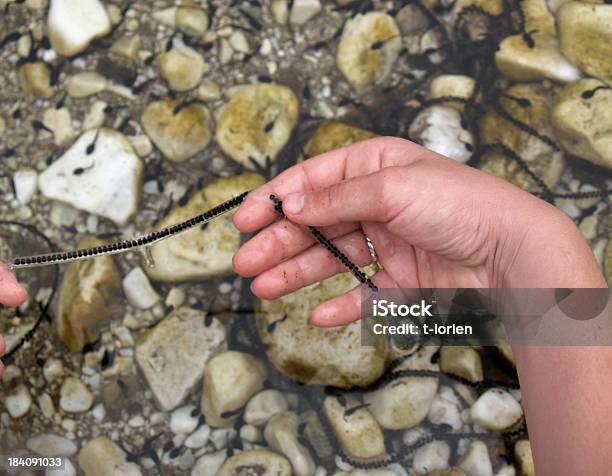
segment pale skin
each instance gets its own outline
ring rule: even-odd
[[[251,290],[262,299],[273,299],[347,270],[300,225],[315,225],[360,267],[372,262],[363,233],[373,239],[383,269],[372,277],[378,287],[429,288],[595,288],[608,286],[588,245],[572,221],[560,210],[507,182],[438,155],[408,141],[395,138],[375,138],[315,157],[298,164],[251,193],[234,216],[234,224],[242,233],[260,231],[240,248],[234,259],[234,270],[245,277],[254,277]],[[513,347],[522,390],[523,401],[538,475],[608,475],[612,459],[605,437],[612,426],[612,347]],[[358,319],[360,287],[315,307],[310,320],[316,326],[338,326]],[[283,210],[290,221],[278,219],[269,197],[273,193],[283,200]]]
[[[558,209],[499,179],[440,156],[410,142],[394,138],[376,138],[312,158],[288,170],[250,194],[234,216],[234,224],[242,233],[262,230],[242,246],[234,258],[234,268],[240,275],[255,277],[251,289],[262,299],[273,299],[346,270],[298,224],[318,226],[355,263],[363,267],[372,261],[364,237],[364,231],[373,241],[384,269],[372,278],[379,287],[429,288],[562,287],[608,287],[588,246],[574,224]],[[608,396],[612,391],[612,347],[514,347],[527,421],[538,475],[608,475],[612,462],[606,439],[612,420]],[[338,326],[359,318],[359,288],[315,307],[310,320],[317,326]],[[0,304],[17,307],[27,296],[8,269],[0,265]],[[279,220],[269,199],[271,193],[281,198],[288,220]]]

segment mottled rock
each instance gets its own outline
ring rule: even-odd
[[[32,400],[29,390],[24,384],[18,384],[16,387],[6,392],[4,401],[6,409],[12,418],[19,418],[28,413],[31,406]]]
[[[164,100],[151,103],[144,110],[141,120],[142,126],[146,133],[152,141],[169,160],[180,162],[186,160],[201,151],[209,144],[211,136],[210,127],[210,114],[204,106],[197,104],[186,105],[177,100]]]
[[[288,376],[301,383],[329,385],[345,388],[368,385],[378,379],[385,370],[389,357],[389,349],[385,347],[361,346],[360,322],[356,322],[337,328],[319,328],[310,324],[309,317],[315,306],[324,301],[350,290],[358,283],[352,275],[345,273],[306,287],[273,301],[262,301],[256,317],[258,328],[264,344],[268,346],[267,354],[272,364]]]
[[[171,239],[162,241],[154,245],[151,250],[155,264],[155,268],[146,268],[146,272],[153,280],[171,282],[193,280],[225,275],[232,272],[232,259],[240,244],[240,234],[233,225],[231,219],[232,213],[228,213],[210,222],[205,228],[198,226]],[[165,227],[193,217],[243,192],[251,190],[264,183],[263,177],[255,174],[245,174],[237,176],[220,178],[192,195],[186,205],[175,207],[161,220],[156,229]]]
[[[46,433],[31,437],[27,440],[26,445],[27,449],[38,455],[45,456],[73,456],[77,451],[77,447],[75,443],[69,439],[52,433]]]
[[[172,48],[168,51],[163,52],[157,57],[156,62],[164,79],[168,82],[169,87],[173,90],[179,92],[183,92],[188,91],[196,87],[202,78],[205,71],[205,62],[201,55],[195,50],[183,44],[182,42],[175,40]]]
[[[304,148],[307,157],[311,157],[361,141],[376,137],[376,135],[364,129],[337,121],[326,121],[318,127],[314,135],[308,142]]]
[[[612,8],[606,4],[592,4],[576,1],[570,1],[563,4],[558,10],[556,16],[561,52],[573,63],[587,74],[605,81],[608,85],[612,85],[612,65],[609,45],[612,43],[612,30],[609,26],[612,22]]]
[[[413,469],[418,472],[429,474],[430,472],[448,469],[450,456],[450,447],[447,442],[440,440],[435,440],[419,448],[414,452],[413,463]]]
[[[546,79],[562,82],[570,82],[581,78],[580,70],[567,60],[560,50],[557,38],[553,35],[533,33],[531,37],[534,43],[533,48],[527,44],[523,35],[519,34],[506,37],[500,44],[495,56],[496,63],[499,70],[504,76],[516,81],[532,81]]]
[[[376,390],[368,392],[364,395],[364,402],[371,404],[368,408],[380,425],[387,429],[405,429],[415,426],[425,419],[438,387],[438,379],[433,377],[401,377]],[[439,370],[439,365],[431,362],[431,355],[438,350],[434,347],[424,347],[401,363],[395,370],[412,369],[421,370]]]
[[[50,165],[39,177],[39,188],[46,197],[69,204],[76,208],[111,219],[119,226],[125,225],[138,208],[141,177],[143,166],[128,140],[120,133],[111,129],[103,128],[84,132],[71,147],[57,160]]]
[[[526,162],[532,171],[544,181],[553,190],[566,167],[562,152],[556,151],[536,137],[523,131],[501,117],[492,107],[486,114],[481,125],[482,143],[493,143],[500,142],[510,148]],[[526,124],[549,138],[554,138],[549,116],[550,98],[547,90],[541,85],[532,83],[514,85],[507,89],[499,100],[500,105],[514,118]],[[482,170],[505,179],[522,188],[532,191],[541,191],[539,187],[531,180],[518,163],[507,157],[501,152],[493,151],[484,158],[480,166]]]
[[[262,449],[260,450],[251,450],[239,452],[226,460],[217,471],[216,476],[247,476],[251,475],[264,476],[289,476],[292,474],[290,465],[287,459],[277,453],[268,450]]]
[[[475,85],[475,79],[469,76],[452,74],[443,74],[434,78],[431,82],[429,88],[431,100],[443,97],[451,97],[462,98],[466,100],[470,98],[473,93]],[[447,102],[446,106],[454,108],[460,111],[463,111],[463,103],[457,102]]]
[[[235,160],[248,167],[252,167],[251,159],[264,167],[267,158],[274,160],[282,148],[286,144],[297,121],[299,112],[299,103],[294,93],[288,88],[281,85],[264,83],[243,86],[232,96],[221,112],[217,125],[216,134],[216,139],[223,151]]]
[[[58,315],[56,322],[58,335],[71,351],[76,352],[81,351],[85,345],[98,339],[101,329],[113,319],[120,316],[123,312],[123,295],[121,289],[121,278],[112,256],[104,256],[94,259],[74,262],[67,265],[59,292]],[[104,242],[93,238],[84,238],[79,243],[79,247],[101,246]]]
[[[464,163],[468,161],[472,154],[473,148],[473,139],[471,133],[462,127],[461,114],[455,109],[448,106],[437,105],[428,108],[419,113],[412,123],[409,132],[411,137],[427,148],[433,151],[457,161]]]
[[[54,50],[63,55],[71,56],[81,52],[96,38],[104,36],[110,32],[111,28],[110,18],[103,4],[98,0],[52,0],[49,11],[47,26],[49,39]]]
[[[260,390],[267,375],[264,364],[250,355],[242,352],[234,351],[226,351],[215,356],[207,363],[204,370],[203,387],[201,402],[201,408],[208,424],[217,427],[229,426],[238,418],[240,409],[247,403],[251,396]]]
[[[258,393],[251,398],[246,405],[243,417],[246,423],[256,426],[262,426],[266,424],[269,419],[275,415],[285,412],[289,409],[287,400],[279,390],[269,389]]]
[[[467,346],[443,346],[441,350],[440,361],[440,366],[441,370],[464,378],[472,382],[478,382],[483,380],[483,371],[481,358],[479,353],[471,347]]]
[[[324,401],[323,405],[325,413],[339,442],[348,456],[362,460],[379,459],[386,454],[384,435],[379,425],[365,406],[360,408],[360,404],[355,398],[350,398],[341,403],[337,397],[327,397]]]
[[[359,14],[346,21],[340,42],[338,46],[336,59],[338,67],[349,83],[358,88],[362,88],[372,84],[380,84],[389,74],[397,58],[402,45],[400,31],[393,17],[383,12],[371,12],[364,14]]]
[[[138,465],[127,461],[125,452],[120,448],[111,440],[103,435],[90,440],[83,446],[78,455],[78,462],[80,467],[87,476],[108,476],[112,475],[131,476],[141,476],[142,473]]]
[[[602,166],[612,168],[612,90],[608,89],[605,83],[595,79],[584,79],[567,85],[558,93],[554,100],[551,111],[551,120],[556,136],[568,152]]]
[[[93,403],[93,396],[89,388],[82,382],[78,378],[69,376],[65,379],[60,389],[60,396],[59,405],[62,410],[71,413],[81,413],[90,409]]]
[[[493,468],[487,446],[484,442],[480,441],[471,442],[465,455],[464,455],[459,463],[459,467],[464,470],[467,475],[474,476],[493,476]]]
[[[122,283],[126,298],[131,305],[139,309],[148,309],[155,305],[160,299],[160,297],[151,285],[147,276],[139,266],[130,270],[123,279]]]
[[[520,470],[522,476],[535,476],[535,469],[531,447],[529,440],[522,439],[516,442],[514,448],[514,454],[518,463]]]
[[[21,88],[27,94],[37,97],[48,98],[53,95],[53,89],[50,84],[50,72],[44,62],[34,62],[32,63],[26,63],[19,67],[18,72],[18,77]]]
[[[198,459],[191,472],[191,476],[217,476],[217,471],[227,458],[227,450],[221,450],[216,452],[204,454],[201,458]]]
[[[285,456],[289,461],[293,469],[292,475],[300,476],[313,476],[316,468],[316,466],[307,448],[302,445],[298,439],[299,416],[293,412],[286,412],[272,417],[268,422],[264,431],[264,437],[270,448],[277,451]]]
[[[139,337],[135,347],[135,359],[152,391],[158,406],[165,411],[170,411],[182,403],[201,380],[205,365],[211,356],[224,349],[226,345],[226,336],[224,326],[214,317],[209,323],[204,321],[205,316],[203,312],[185,307],[181,307],[170,314],[147,333]]]
[[[473,421],[490,431],[500,431],[509,428],[518,422],[523,417],[523,411],[519,402],[509,393],[501,389],[493,388],[482,394],[472,406],[470,412]]]

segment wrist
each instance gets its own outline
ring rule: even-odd
[[[513,240],[513,244],[505,247],[507,252],[505,258],[507,262],[503,268],[507,270],[500,281],[503,288],[594,288],[607,287],[607,283],[587,242],[571,219],[561,211],[546,204],[543,212],[532,215],[532,220],[523,221],[522,227],[514,226],[514,236],[508,233],[508,240]]]

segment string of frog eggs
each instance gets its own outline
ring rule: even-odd
[[[464,118],[475,139],[476,143],[470,165],[476,165],[488,153],[496,150],[517,163],[541,190],[535,194],[552,203],[558,198],[570,199],[591,198],[608,196],[612,190],[604,190],[569,193],[555,193],[532,171],[527,163],[511,149],[502,143],[480,144],[477,104],[477,94],[488,83],[480,80],[471,98],[442,97],[422,102],[420,106],[413,111],[414,115],[429,106],[451,102],[465,103]],[[401,462],[406,460],[414,450],[436,439],[456,440],[462,438],[497,438],[501,435],[504,439],[520,437],[526,433],[526,428],[522,426],[516,430],[499,434],[467,433],[437,433],[423,438],[382,460],[367,463],[354,460],[344,453],[334,436],[331,427],[325,418],[320,418],[327,436],[343,460],[357,468],[370,469],[383,467],[393,462]],[[194,225],[189,225],[188,221],[173,226],[173,232],[163,236],[152,234],[132,240],[125,240],[119,243],[72,252],[56,253],[55,247],[44,234],[29,228],[46,241],[51,251],[44,259],[59,263],[86,257],[123,251],[128,248],[137,248],[172,235]],[[457,376],[439,371],[421,371],[409,370],[393,371],[393,366],[377,385],[407,376],[450,378],[480,390],[496,386],[503,386],[507,388],[519,387],[516,382],[495,382],[491,380],[475,383],[470,382]],[[498,102],[499,95],[493,103],[497,113],[511,124],[524,132],[541,140],[555,150],[563,152],[552,139],[540,134],[534,129],[510,115]],[[21,347],[32,338],[44,317],[48,317],[47,310],[57,287],[58,273],[56,269],[51,296],[45,305],[41,305],[41,313],[34,326],[4,358],[10,361]],[[315,235],[316,239],[341,261],[357,278],[360,282],[372,287],[370,279],[354,272],[359,269],[324,237]],[[504,2],[504,10],[501,16],[512,24],[512,11],[519,15],[519,29],[528,45],[534,43],[524,26],[524,16],[518,0],[511,4]],[[402,6],[411,3],[416,5],[444,34],[448,41],[447,32],[432,12],[417,0],[399,2]],[[434,72],[443,71],[445,63],[438,65],[431,63],[431,68],[418,83],[423,84]],[[472,11],[493,19],[493,16],[476,7],[469,7],[463,11],[460,17]],[[312,401],[312,408],[319,413],[320,402]],[[25,261],[15,263],[22,266],[37,264]],[[25,224],[4,221],[0,223],[25,226]],[[271,166],[262,171],[270,178]],[[365,4],[370,2],[353,2]],[[222,203],[218,208],[227,205]],[[277,210],[279,204],[275,202]]]

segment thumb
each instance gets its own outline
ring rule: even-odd
[[[386,221],[392,212],[393,206],[389,203],[388,196],[385,192],[389,185],[388,181],[395,169],[404,169],[401,167],[389,167],[368,175],[357,177],[334,184],[328,187],[312,191],[292,193],[283,198],[283,210],[289,219],[297,223],[318,226],[327,226],[350,222],[362,221],[381,222]]]
[[[25,290],[18,282],[14,276],[4,263],[0,263],[0,304],[15,307],[21,305],[26,298],[27,294]]]

